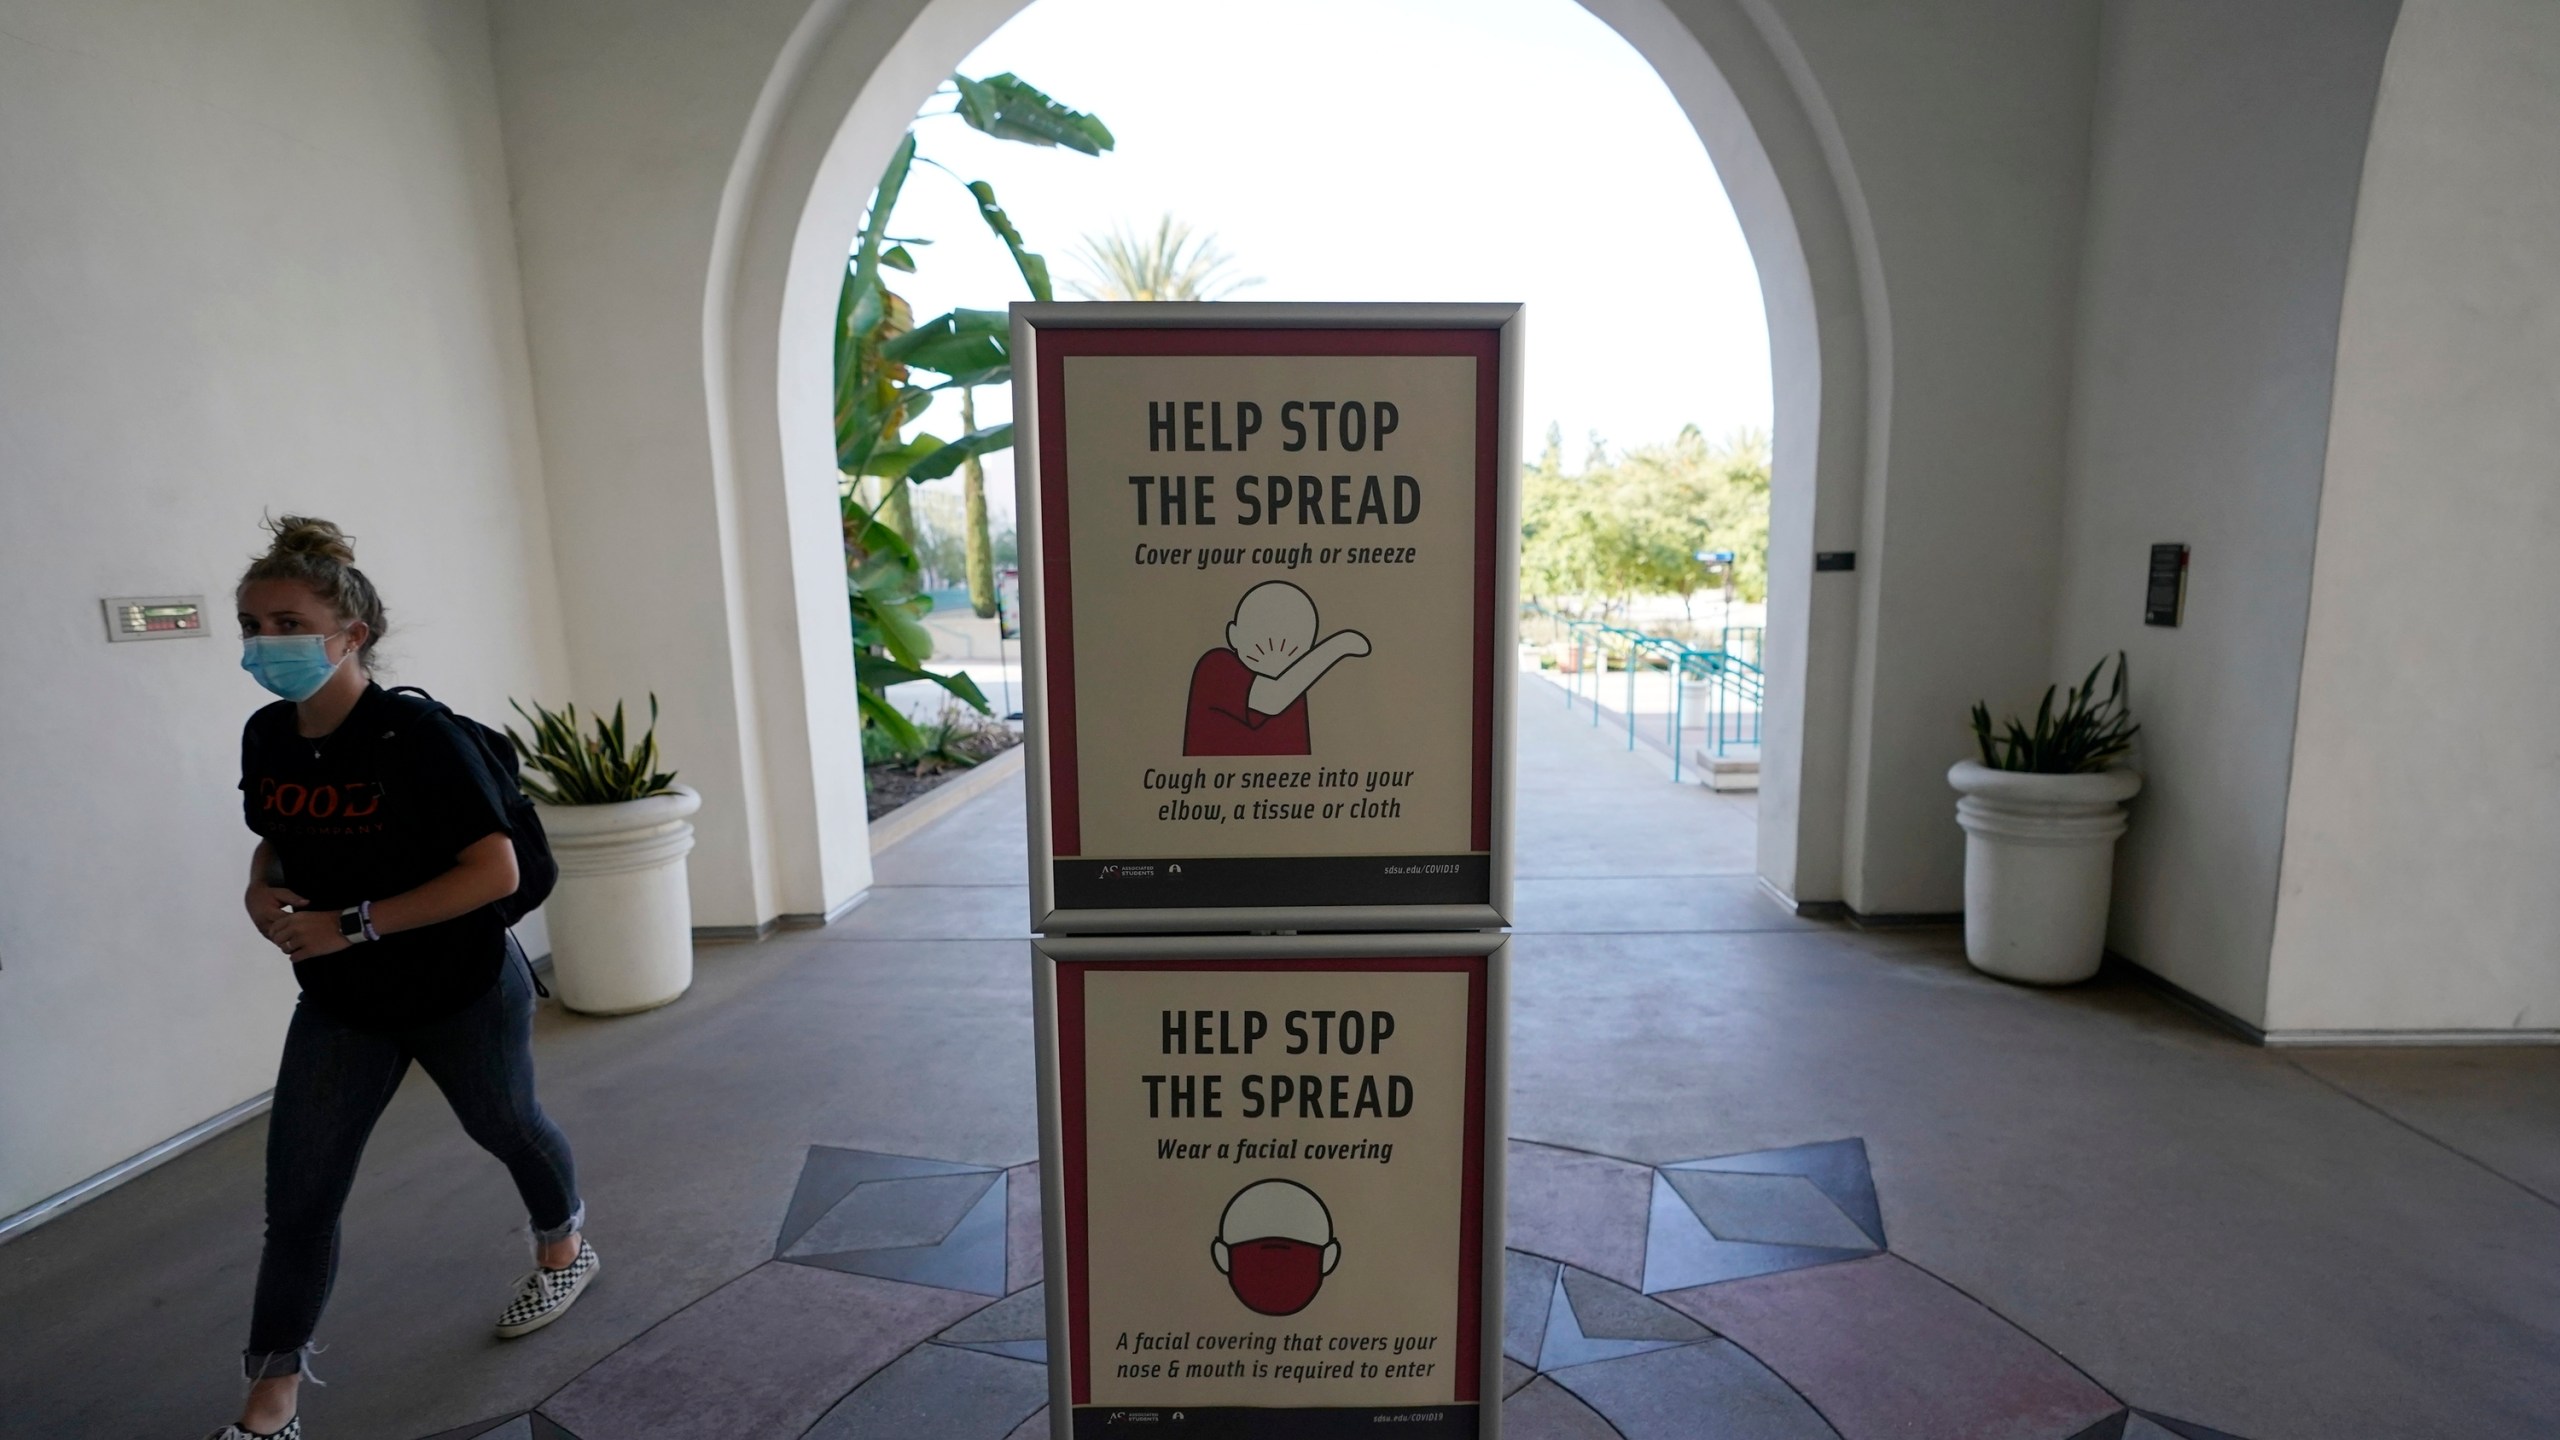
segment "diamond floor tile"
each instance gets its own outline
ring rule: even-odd
[[[1668,1169],[1661,1173],[1713,1235],[1720,1240],[1863,1250],[1876,1248],[1864,1232],[1819,1189],[1802,1176]],[[915,1180],[906,1184],[935,1183]]]
[[[862,1183],[819,1218],[785,1252],[785,1258],[853,1251],[938,1245],[999,1176],[985,1173],[876,1180]]]
[[[1049,1391],[1046,1366],[938,1344],[917,1347],[865,1381],[806,1432],[805,1440],[915,1440],[926,1435],[951,1440],[1003,1440],[1026,1418],[1043,1408]]]
[[[1504,1355],[1521,1363],[1534,1366],[1538,1356],[1560,1267],[1553,1261],[1511,1250],[1505,1252],[1504,1297]]]
[[[1042,1198],[1039,1165],[1033,1163],[1014,1167],[1006,1172],[1006,1290],[1011,1293],[1040,1280],[1043,1274]]]
[[[1045,1285],[1033,1285],[973,1315],[935,1337],[939,1342],[995,1355],[1042,1364],[1047,1364]]]
[[[1659,1340],[1686,1341],[1708,1338],[1709,1332],[1693,1319],[1612,1281],[1569,1267],[1562,1271],[1562,1288],[1567,1295],[1578,1327],[1587,1337],[1621,1340]]]
[[[1798,1176],[1819,1190],[1879,1249],[1887,1244],[1869,1159],[1863,1139],[1851,1138],[1676,1163],[1662,1167],[1667,1171]]]
[[[479,1421],[437,1432],[421,1440],[477,1440],[514,1421],[506,1419]]]
[[[2103,1420],[2074,1436],[2070,1440],[2240,1440],[2226,1432],[2145,1412],[2126,1410]]]
[[[789,1263],[994,1296],[1005,1294],[1007,1271],[1006,1187],[1000,1177],[970,1176],[972,1180],[987,1179],[977,1198],[941,1241],[933,1244],[805,1254],[797,1245],[782,1258]]]
[[[1847,1440],[2049,1440],[2078,1433],[2122,1409],[2121,1404],[2024,1332],[1952,1287],[1892,1255],[1874,1255],[1853,1261],[1684,1290],[1658,1297],[1746,1348],[1810,1400]]]
[[[1550,1296],[1544,1336],[1537,1367],[1546,1372],[1637,1354],[1684,1342],[1678,1339],[1646,1338],[1613,1338],[1590,1335],[1576,1315],[1571,1293],[1560,1277]]]
[[[1511,1247],[1572,1264],[1631,1286],[1643,1276],[1650,1169],[1622,1160],[1514,1140],[1509,1149],[1507,1242]]]
[[[1604,1419],[1551,1378],[1538,1378],[1507,1398],[1502,1409],[1502,1432],[1506,1440],[1618,1440],[1618,1432]]]
[[[2223,1431],[2149,1412],[2133,1411],[2128,1414],[2124,1440],[2240,1440],[2240,1438]]]
[[[579,1440],[570,1431],[540,1414],[528,1412],[511,1418],[480,1422],[439,1432],[425,1440]]]
[[[791,1249],[802,1236],[859,1187],[868,1182],[918,1177],[951,1176],[994,1173],[987,1167],[827,1146],[810,1146],[776,1242],[777,1259]]]
[[[1875,1253],[1863,1245],[1856,1249],[1722,1240],[1715,1236],[1664,1174],[1654,1175],[1642,1281],[1644,1293],[1653,1294],[1833,1263]]]
[[[1786,1383],[1740,1348],[1724,1340],[1709,1340],[1558,1371],[1547,1378],[1567,1388],[1608,1421],[1625,1440],[1694,1440],[1702,1435],[1724,1440],[1839,1440],[1832,1426]]]
[[[796,1264],[768,1262],[670,1317],[585,1371],[542,1405],[542,1410],[579,1436],[681,1440],[798,1435],[867,1375],[985,1304],[978,1296]]]

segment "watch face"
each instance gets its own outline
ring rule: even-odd
[[[339,926],[342,936],[352,937],[362,933],[361,917],[355,909],[342,912],[339,918]]]

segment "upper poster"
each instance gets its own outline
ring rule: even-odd
[[[1503,330],[1482,324],[1460,328],[1041,328],[1035,337],[1039,623],[1051,909],[1062,912],[1493,906],[1500,655],[1508,636]]]

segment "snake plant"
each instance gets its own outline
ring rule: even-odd
[[[610,720],[595,716],[593,737],[581,735],[581,718],[573,702],[556,713],[536,701],[529,715],[521,702],[509,701],[534,731],[531,743],[509,726],[505,731],[528,768],[521,785],[534,800],[553,806],[593,805],[632,801],[667,792],[675,781],[674,771],[660,772],[654,729],[659,714],[655,693],[650,694],[650,725],[635,745],[628,742],[622,703],[618,702]]]
[[[2056,688],[2048,686],[2031,730],[2014,716],[2007,721],[2004,735],[1996,736],[1988,708],[1978,701],[1972,710],[1972,723],[1984,766],[1997,770],[2051,774],[2085,773],[2104,769],[2127,753],[2140,727],[2132,721],[2124,705],[2126,659],[2120,650],[2110,688],[2103,699],[2098,698],[2095,685],[2106,663],[2102,657],[2080,685],[2067,691],[2060,713],[2055,713]]]

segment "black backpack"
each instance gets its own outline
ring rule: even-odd
[[[559,872],[533,802],[522,788],[520,758],[507,733],[456,713],[418,686],[400,686],[388,693],[413,696],[450,721],[479,750],[492,775],[502,782],[505,815],[519,871],[518,888],[495,904],[502,918],[510,928],[545,901],[555,887]]]

